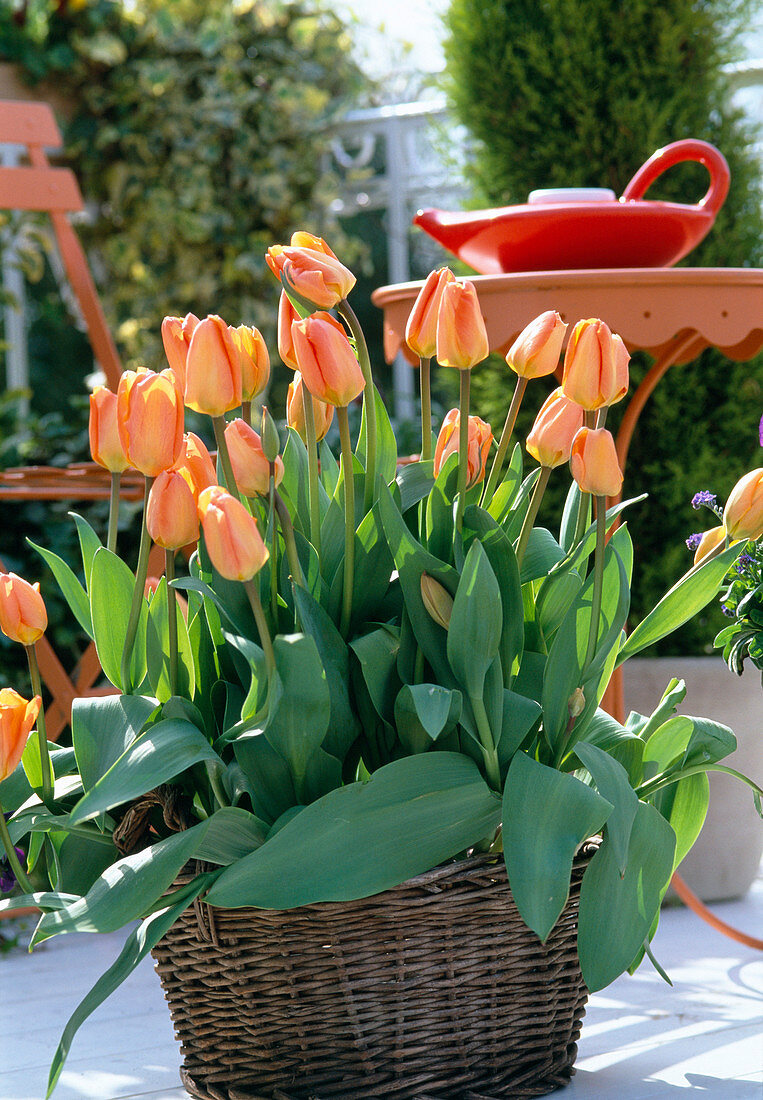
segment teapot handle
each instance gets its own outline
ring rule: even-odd
[[[664,171],[678,163],[689,160],[697,161],[706,167],[710,175],[710,187],[697,206],[705,210],[714,217],[721,208],[729,190],[730,174],[727,162],[719,150],[709,143],[695,139],[685,139],[671,143],[655,152],[634,175],[623,191],[622,199],[628,201],[641,199],[651,185]]]

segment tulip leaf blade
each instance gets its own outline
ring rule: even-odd
[[[454,676],[470,698],[482,699],[487,671],[499,652],[503,622],[500,587],[480,540],[476,538],[469,548],[455,595],[447,637],[447,654]]]
[[[591,775],[598,791],[603,797],[612,803],[614,808],[607,821],[605,828],[613,849],[613,853],[621,873],[625,873],[631,832],[638,807],[638,798],[631,785],[627,771],[620,763],[606,752],[594,745],[578,742],[575,747],[575,752],[581,762]]]
[[[73,700],[71,721],[72,739],[78,769],[85,793],[92,788],[101,776],[105,775],[138,736],[158,704],[158,700],[140,695],[114,695],[102,697],[83,697]]]
[[[32,548],[38,552],[50,569],[72,613],[85,633],[92,639],[94,635],[90,603],[87,593],[69,565],[59,556],[53,552],[32,542],[27,540]]]
[[[521,663],[524,646],[524,620],[523,601],[519,570],[513,545],[504,531],[488,512],[479,507],[469,506],[464,511],[464,528],[473,530],[481,543],[499,586],[502,606],[502,624],[500,648],[501,665],[504,683],[510,684],[515,670]]]
[[[98,550],[103,544],[97,533],[85,518],[74,512],[68,512],[69,516],[74,520],[77,530],[81,553],[86,587],[89,589],[93,558]]]
[[[172,695],[170,680],[168,593],[166,577],[162,577],[151,598],[147,616],[146,649],[148,678],[154,695],[162,702],[166,702]],[[180,607],[176,607],[178,661],[177,666],[178,680],[174,694],[193,700],[196,691],[194,659],[185,618]]]
[[[127,565],[106,547],[102,547],[95,553],[92,564],[90,590],[90,606],[93,636],[102,669],[112,684],[120,690],[126,690],[121,678],[121,662],[135,583],[135,577]],[[140,684],[146,675],[146,641],[147,603],[142,599],[140,617],[130,662],[129,675],[132,684]]]
[[[375,384],[372,391],[376,414],[376,476],[382,478],[387,486],[395,479],[397,468],[397,445],[395,435],[383,400]],[[365,470],[367,464],[367,403],[371,398],[367,385],[364,393],[361,423],[356,453]],[[374,487],[373,499],[376,499],[376,492]]]

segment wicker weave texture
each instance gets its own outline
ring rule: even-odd
[[[359,901],[308,906],[285,912],[250,909],[218,910],[201,903],[186,912],[153,951],[184,1058],[183,1084],[198,1100],[363,1100],[381,1096],[399,1100],[516,1100],[543,1095],[566,1083],[572,1073],[587,992],[577,964],[576,941],[579,889],[589,850],[576,857],[568,904],[545,945],[525,927],[513,903],[502,862],[484,856],[441,867],[375,897]]]

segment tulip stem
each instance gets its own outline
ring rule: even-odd
[[[259,594],[258,587],[254,579],[251,578],[243,582],[254,616],[262,648],[264,652],[268,677],[275,671],[276,666],[274,650]]]
[[[344,479],[345,509],[345,547],[343,577],[343,594],[340,627],[341,634],[346,637],[349,630],[352,608],[354,569],[355,505],[353,459],[348,415],[346,406],[336,408],[340,434],[342,475]]]
[[[178,678],[178,638],[177,615],[177,598],[176,589],[170,584],[175,577],[175,550],[165,549],[165,575],[167,584],[169,655],[169,674],[170,692],[173,697],[177,694]]]
[[[48,807],[52,803],[54,790],[52,768],[48,749],[44,705],[41,705],[37,721],[37,728],[42,777],[42,800]],[[42,685],[35,645],[25,646],[33,696],[38,696],[42,699]]]
[[[588,515],[590,494],[581,490],[579,499],[576,525],[572,547],[576,546],[582,539],[588,525]]]
[[[375,496],[377,436],[376,395],[367,344],[359,320],[346,298],[340,301],[336,308],[340,315],[346,320],[354,340],[359,363],[365,381],[364,398],[364,408],[366,416],[366,470],[364,500],[364,513],[370,512]]]
[[[592,602],[587,649],[583,669],[587,669],[595,654],[602,600],[605,543],[606,539],[606,497],[597,495],[595,499],[596,513],[596,544],[594,557]]]
[[[116,552],[120,498],[121,472],[111,472],[109,512],[107,539],[107,548],[112,552]]]
[[[284,540],[287,557],[293,581],[301,586],[306,587],[298,555],[294,533],[294,529],[288,509],[280,494],[275,489],[274,494],[274,502]]]
[[[212,418],[216,443],[225,481],[225,486],[232,495],[242,503],[241,496],[237,486],[225,435],[226,420],[223,416]]]
[[[4,848],[9,865],[19,885],[25,894],[34,894],[34,888],[20,862],[8,830],[2,806],[0,804],[0,839]]]
[[[120,674],[122,692],[129,695],[133,687],[130,676],[130,662],[137,632],[144,595],[150,547],[150,540],[146,522],[148,498],[154,478],[145,476],[144,501],[139,551],[135,583],[122,656]]]
[[[430,368],[431,357],[420,357],[420,388],[422,432],[421,460],[432,459],[431,375]]]
[[[522,526],[516,547],[516,555],[517,563],[520,569],[539,508],[548,483],[552,467],[541,466],[540,475],[534,488],[529,507]]]
[[[271,612],[274,627],[277,634],[278,628],[278,531],[275,512],[275,462],[269,462],[269,522],[271,526],[270,578]]]
[[[242,402],[242,418],[248,426],[252,426],[252,400]]]
[[[497,752],[484,701],[482,697],[470,696],[470,701],[474,715],[483,755],[488,782],[495,791],[501,792],[500,771]]]
[[[527,385],[527,378],[519,376],[517,380],[498,446],[482,496],[481,501],[486,508],[492,499],[498,485],[502,468],[514,428],[517,416]]]
[[[458,534],[462,531],[468,472],[468,443],[469,421],[470,383],[470,370],[460,370],[459,422],[459,460],[457,486],[457,504],[455,524]]]
[[[312,396],[303,381],[302,390],[303,409],[308,465],[308,478],[310,521],[310,538],[320,561],[321,555],[319,478],[317,440],[313,401]]]

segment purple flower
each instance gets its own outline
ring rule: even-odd
[[[723,614],[729,617],[734,617],[735,615],[734,611],[730,607],[722,602],[721,607]]]
[[[736,572],[742,572],[746,568],[753,564],[755,560],[750,554],[742,553],[738,559],[736,565]]]
[[[697,550],[702,538],[702,533],[695,533],[686,538],[686,545],[689,550],[693,552]]]
[[[16,886],[16,878],[5,856],[0,862],[0,895],[8,893]],[[25,854],[22,849],[16,847],[15,851],[22,866],[25,859]]]
[[[691,502],[693,508],[697,510],[704,505],[714,511],[717,509],[717,499],[716,495],[706,490],[703,490],[696,493]]]

